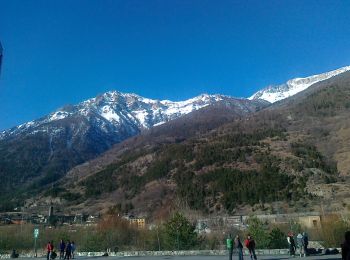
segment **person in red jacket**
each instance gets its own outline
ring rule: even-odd
[[[53,243],[52,241],[49,241],[46,248],[47,250],[47,260],[50,260],[51,258],[52,253],[54,248]]]
[[[248,235],[244,243],[245,243],[246,248],[249,250],[250,256],[252,260],[257,260],[257,257],[255,251],[255,247],[256,245],[254,240],[251,235]]]

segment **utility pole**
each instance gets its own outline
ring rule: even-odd
[[[158,228],[159,229],[158,223],[156,227],[156,232],[158,244],[158,251],[161,251],[160,241],[159,234]]]
[[[177,228],[177,240],[178,252],[180,249],[180,243],[179,234],[179,230],[181,226],[181,223],[178,223]]]
[[[180,247],[179,246],[179,231],[177,231],[177,240],[178,250],[178,252]]]
[[[39,235],[39,229],[37,226],[34,230],[33,234],[34,236],[34,256],[37,257],[37,239]]]
[[[0,41],[0,76],[1,74],[2,61],[3,53],[3,49]]]

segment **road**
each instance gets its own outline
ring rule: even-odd
[[[127,260],[141,260],[140,258],[143,260],[228,260],[228,256],[169,256],[165,257],[125,257],[122,258],[127,258]],[[305,258],[300,258],[307,260],[312,259],[316,260],[320,259],[337,260],[341,259],[341,255],[337,254],[339,255],[333,255],[313,256],[309,256]],[[299,257],[290,257],[286,255],[280,255],[274,256],[270,255],[272,256],[258,256],[258,259],[270,260],[279,259],[299,259]],[[244,256],[244,260],[250,260],[250,256]],[[233,256],[233,260],[238,260],[238,256]],[[108,259],[112,258],[114,257],[108,257]]]
[[[133,257],[135,256],[118,257],[112,256],[106,257],[100,256],[96,257],[90,256],[92,257],[77,257],[74,259],[81,260],[90,260],[94,259],[105,260],[122,260],[120,259],[127,260],[228,260],[228,256],[139,256]],[[321,259],[336,260],[340,260],[342,256],[338,255],[325,255],[311,256],[300,258],[300,259],[311,260]],[[281,255],[259,256],[258,254],[258,260],[262,260],[291,259],[299,259],[298,256],[292,257],[285,255]],[[19,259],[35,259],[40,260],[38,259],[46,260],[46,258],[26,258],[22,257]],[[234,255],[231,260],[238,260],[238,255]],[[250,256],[244,256],[244,260],[250,260]],[[60,258],[55,258],[58,259]]]
[[[104,259],[107,260],[120,260],[123,258],[126,260],[228,260],[228,256],[157,256],[153,257],[149,256],[141,256],[139,257],[78,257],[75,259],[80,260]],[[313,256],[309,256],[305,258],[300,258],[307,260],[320,260],[324,259],[333,260],[340,260],[342,256],[338,255],[331,255]],[[291,257],[284,255],[277,255],[273,256],[271,255],[269,256],[258,256],[258,260],[266,260],[289,259],[299,259],[299,257]],[[250,256],[244,256],[244,260],[250,260]],[[233,260],[238,260],[238,256],[233,255]],[[32,258],[20,258],[23,259],[34,259]],[[34,258],[37,259],[47,259],[45,258]]]

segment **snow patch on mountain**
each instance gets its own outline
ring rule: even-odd
[[[63,119],[69,116],[69,113],[64,111],[58,111],[56,112],[55,112],[51,114],[50,114],[48,122],[49,121],[53,121]]]
[[[106,119],[107,120],[111,122],[113,121],[118,122],[119,122],[120,118],[118,114],[109,106],[103,106],[100,112],[100,115]]]
[[[350,66],[346,66],[339,69],[324,73],[303,78],[298,78],[292,79],[283,84],[274,86],[275,85],[269,86],[257,92],[249,98],[247,98],[251,100],[256,99],[262,99],[273,103],[289,97],[294,95],[306,89],[312,85],[321,81],[326,80],[337,75],[345,72],[350,70]]]

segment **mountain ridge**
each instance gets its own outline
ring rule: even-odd
[[[253,100],[261,99],[271,103],[273,103],[292,96],[306,89],[312,85],[350,70],[350,66],[346,66],[334,70],[302,78],[294,78],[289,80],[285,83],[278,85],[270,85],[258,91],[247,98],[238,98],[230,96],[218,94],[208,94],[204,93],[192,98],[182,101],[161,100],[146,98],[134,93],[125,93],[115,90],[109,91],[81,102],[76,105],[66,105],[45,116],[35,120],[30,121],[0,132],[0,140],[12,135],[37,126],[41,124],[63,119],[70,116],[74,115],[74,108],[78,108],[81,116],[87,116],[91,113],[96,113],[108,122],[126,119],[141,128],[149,128],[153,126],[162,124],[175,118],[216,102],[221,100],[230,99],[242,100],[246,99]],[[129,115],[119,115],[111,105],[111,103],[123,102],[126,109]],[[141,110],[130,109],[129,105],[135,105],[133,100],[148,106],[153,106],[156,108]],[[94,104],[103,102],[106,101],[106,106],[93,108]],[[157,109],[163,109],[165,113],[157,115]],[[155,122],[154,124],[150,118],[154,118]]]
[[[327,72],[306,77],[302,78],[294,78],[289,80],[285,83],[278,85],[271,85],[264,88],[258,91],[248,98],[249,100],[256,99],[262,99],[272,103],[279,101],[292,96],[308,88],[312,85],[330,78],[348,71],[350,70],[350,66],[346,66],[341,68]]]
[[[180,116],[209,105],[221,100],[233,99],[232,97],[216,94],[214,95],[202,94],[196,97],[183,101],[158,100],[146,98],[132,93],[124,93],[117,91],[110,91],[81,102],[76,105],[67,105],[39,119],[28,122],[1,132],[0,135],[0,140],[41,126],[51,122],[75,116],[83,116],[88,117],[94,114],[107,123],[114,125],[122,124],[120,121],[127,121],[129,124],[139,128],[147,128],[164,123]],[[238,100],[240,98],[234,98]]]

